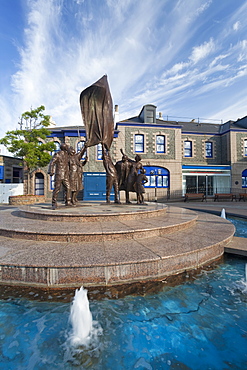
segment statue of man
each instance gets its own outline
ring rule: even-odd
[[[145,174],[146,174],[146,170],[143,168],[142,168],[137,176],[136,182],[135,185],[136,192],[137,198],[137,204],[144,204],[144,195],[143,195],[145,192],[144,184],[148,182],[148,180]]]
[[[131,159],[130,160],[126,154],[125,155],[122,149],[121,150],[122,156],[122,160],[116,162],[115,167],[117,171],[118,182],[119,190],[126,190],[128,176],[130,171],[131,166],[133,161]]]
[[[84,146],[81,150],[80,152],[76,153],[74,148],[72,147],[69,148],[69,176],[71,191],[71,199],[72,205],[76,205],[78,192],[83,189],[82,181],[83,167],[87,162],[88,158],[87,155],[84,161],[81,161],[82,158],[86,150],[86,146]]]
[[[126,204],[131,204],[130,200],[129,199],[129,192],[136,192],[134,185],[135,185],[138,173],[142,168],[143,167],[141,161],[141,156],[137,154],[135,157],[135,160],[129,159],[128,156],[123,153],[122,148],[121,150],[122,155],[122,160],[117,162],[115,165],[117,172],[118,178],[119,190],[125,190],[126,200]]]
[[[106,202],[110,204],[110,193],[113,186],[114,190],[114,197],[115,195],[114,203],[120,204],[119,197],[119,192],[118,183],[117,172],[115,167],[112,161],[109,151],[105,148],[104,144],[102,144],[102,154],[103,164],[105,168],[106,172]]]
[[[49,165],[48,172],[52,177],[55,173],[55,185],[52,196],[52,209],[57,209],[57,197],[59,192],[62,184],[65,188],[66,195],[65,204],[67,206],[71,206],[71,194],[69,178],[68,147],[66,144],[61,144],[59,152],[55,153]]]

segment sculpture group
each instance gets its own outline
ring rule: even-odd
[[[87,162],[88,158],[87,155],[83,161],[82,159],[87,149],[87,142],[85,145],[77,154],[73,148],[65,144],[60,144],[60,150],[53,157],[49,165],[48,173],[52,176],[55,175],[54,186],[52,197],[52,209],[57,209],[57,198],[62,185],[65,191],[64,193],[65,203],[66,206],[75,206],[77,202],[77,196],[79,191],[83,189],[82,183],[83,167]],[[137,196],[137,204],[144,204],[144,196],[145,190],[144,185],[148,180],[145,174],[146,172],[142,165],[140,156],[136,155],[135,160],[130,159],[122,150],[122,160],[118,161],[114,166],[109,152],[102,143],[102,156],[103,162],[106,172],[106,202],[110,204],[110,195],[112,187],[114,188],[115,203],[120,204],[119,195],[119,191],[124,190],[126,197],[126,203],[131,204],[129,197],[129,192],[135,192]]]
[[[77,196],[80,190],[82,190],[82,184],[83,166],[87,163],[88,158],[86,156],[84,161],[81,160],[85,153],[87,147],[83,147],[80,152],[76,153],[73,147],[69,147],[69,146],[65,144],[60,144],[60,150],[53,157],[49,165],[48,172],[51,176],[55,175],[54,188],[52,196],[52,209],[57,209],[57,197],[62,184],[65,190],[65,206],[75,206],[77,202]]]
[[[82,179],[83,167],[87,161],[87,156],[84,161],[80,161],[84,155],[87,148],[94,145],[102,144],[102,158],[104,167],[106,171],[106,201],[110,204],[110,195],[112,187],[114,188],[114,203],[120,203],[119,196],[119,191],[124,190],[126,195],[126,204],[130,203],[129,196],[129,192],[137,192],[137,204],[144,204],[144,184],[148,181],[145,175],[145,170],[142,165],[140,156],[136,155],[135,160],[129,159],[127,155],[121,150],[122,156],[122,160],[117,162],[114,166],[110,154],[110,148],[113,140],[114,130],[113,109],[111,96],[107,80],[107,76],[103,76],[101,79],[81,92],[80,97],[80,103],[82,116],[86,130],[87,138],[85,145],[81,151],[77,153],[71,146],[70,148],[65,144],[61,144],[59,152],[54,155],[50,163],[48,173],[55,176],[55,185],[52,197],[52,209],[57,208],[57,197],[62,184],[65,189],[65,206],[76,205],[78,192],[82,189]]]
[[[106,172],[106,202],[110,204],[110,193],[113,186],[114,192],[114,203],[120,203],[119,197],[119,193],[121,190],[125,190],[126,202],[128,204],[130,204],[129,195],[130,192],[136,192],[137,196],[137,204],[144,204],[144,198],[143,194],[145,193],[144,185],[148,180],[145,174],[146,172],[142,165],[140,156],[136,154],[135,160],[129,159],[127,155],[121,150],[122,156],[122,160],[117,162],[114,166],[109,152],[102,144],[103,162]]]

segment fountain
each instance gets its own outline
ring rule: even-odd
[[[76,289],[74,298],[71,306],[70,313],[70,320],[72,327],[72,331],[70,337],[70,341],[73,346],[86,345],[90,339],[90,335],[92,331],[92,315],[90,311],[88,298],[87,295],[87,290],[82,287],[80,289]]]
[[[9,294],[7,299],[0,299],[0,313],[1,317],[0,332],[1,343],[0,348],[0,369],[61,369],[65,370],[82,369],[96,370],[105,369],[123,370],[128,369],[191,369],[195,370],[218,369],[242,369],[246,367],[247,357],[245,349],[247,345],[246,334],[247,330],[246,311],[247,296],[241,283],[245,276],[245,263],[243,259],[227,257],[224,262],[208,270],[204,269],[191,279],[186,277],[183,283],[173,286],[166,283],[159,283],[158,289],[134,296],[130,295],[116,299],[111,299],[110,290],[106,291],[103,299],[90,299],[90,315],[86,291],[82,288],[76,292],[73,302],[69,304],[70,298],[62,293],[56,297],[55,292],[50,291],[48,301],[39,300],[43,292],[37,293],[36,301],[30,298],[35,298],[34,291],[30,291],[28,299],[21,295],[20,288],[15,288],[18,293],[15,298]],[[81,339],[73,345],[67,340],[69,311],[81,311],[83,318],[80,323],[72,325],[72,337]],[[96,341],[85,339],[92,336],[94,329],[94,322],[90,322],[92,317],[96,318],[102,327],[103,335],[97,337]],[[78,302],[83,302],[83,309],[74,310]],[[87,317],[87,329],[83,326]],[[94,294],[95,289],[90,291],[90,295]],[[67,344],[71,346],[67,351]],[[2,286],[1,291],[6,288]]]
[[[225,219],[226,219],[226,215],[224,207],[221,212],[221,217]]]

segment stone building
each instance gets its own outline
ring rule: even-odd
[[[142,158],[142,162],[147,172],[148,182],[145,186],[146,190],[145,200],[166,199],[178,199],[188,192],[204,193],[209,197],[216,193],[236,193],[245,192],[247,188],[247,117],[235,121],[229,121],[223,124],[204,123],[192,121],[186,122],[164,120],[161,115],[157,118],[156,106],[148,104],[141,109],[139,115],[125,120],[116,122],[114,137],[111,149],[111,155],[114,163],[122,158],[121,149],[132,159],[139,153]],[[105,200],[105,173],[102,161],[101,145],[87,149],[88,161],[84,168],[84,191],[79,195],[79,199],[90,200]],[[79,151],[87,140],[84,126],[69,126],[67,127],[54,127],[48,140],[54,141],[58,150],[61,143],[65,143]],[[47,174],[47,167],[32,172],[28,181],[32,193],[39,195],[44,194],[47,200],[51,199],[54,180]],[[121,193],[121,201],[125,195]],[[116,117],[119,112],[116,108]],[[64,196],[61,192],[60,199]],[[131,199],[135,198],[134,192]]]
[[[23,175],[22,160],[18,158],[16,158],[9,156],[4,155],[0,155],[0,183],[22,183],[23,181]]]

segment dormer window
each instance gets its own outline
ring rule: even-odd
[[[155,119],[154,112],[155,114],[154,110],[147,109],[146,114],[146,122],[148,123],[152,123],[156,122],[153,120]]]
[[[144,106],[143,106],[142,110],[139,116],[144,123],[156,123],[156,106],[152,105],[153,104],[149,104]]]

